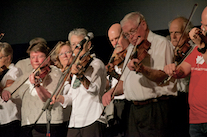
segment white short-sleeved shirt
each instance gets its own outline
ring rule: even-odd
[[[111,84],[111,88],[115,87],[118,81],[116,78],[112,77]],[[115,71],[116,73],[121,75],[122,71],[122,68],[118,68],[117,64],[116,66],[114,66]],[[122,95],[116,96],[114,96],[114,99],[125,99],[125,95],[123,93]],[[109,76],[107,76],[107,79],[109,79]]]
[[[177,95],[175,83],[170,81],[168,85],[164,86],[160,86],[148,79],[140,73],[136,74],[136,72],[134,71],[130,71],[128,67],[126,67],[121,78],[122,81],[124,81],[123,85],[124,91],[125,96],[127,100],[134,100],[141,101],[162,96],[163,95]],[[170,64],[173,62],[173,52],[169,42],[167,39],[154,33],[150,31],[148,35],[147,40],[151,43],[151,47],[148,51],[149,56],[148,56],[141,62],[145,65],[154,69],[161,70],[163,70],[165,65]],[[134,46],[130,44],[128,47],[127,51],[126,60],[125,58],[124,66],[125,66],[127,62],[126,62],[130,56],[131,51],[133,50]]]

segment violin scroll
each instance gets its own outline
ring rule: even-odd
[[[4,37],[4,33],[0,33],[0,40]]]

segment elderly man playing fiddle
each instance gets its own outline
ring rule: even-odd
[[[175,59],[177,65],[181,63],[185,58],[186,56],[190,54],[190,53],[193,49],[195,45],[189,37],[189,33],[193,26],[191,22],[186,18],[181,16],[179,16],[170,21],[168,27],[169,25],[170,40],[172,44],[172,48],[174,49]],[[174,121],[176,126],[174,126],[175,130],[173,133],[177,135],[175,136],[189,136],[189,127],[188,123],[189,119],[188,115],[189,115],[188,95],[189,88],[190,74],[188,77],[180,79],[177,80],[177,86],[178,96],[176,104],[177,102],[177,107],[176,107],[179,113],[177,113],[177,115]]]
[[[111,88],[115,87],[119,79],[122,72],[122,69],[128,45],[130,44],[128,40],[129,39],[126,39],[122,32],[121,26],[119,23],[115,23],[109,28],[108,33],[108,37],[110,41],[112,46],[113,46],[114,50],[112,57],[115,60],[112,60],[107,66],[106,64],[106,68],[109,72],[112,67],[113,72],[111,76],[110,74],[107,77],[108,80],[106,81],[108,82],[106,88],[108,90]],[[125,98],[124,93],[123,95],[117,96],[115,96],[113,101],[105,108],[108,121],[109,126],[104,134],[108,137],[112,136],[111,137],[117,136],[124,135],[126,130],[126,115],[128,111],[127,112],[128,107],[129,109],[128,102]],[[118,76],[119,74],[118,79],[112,75],[116,73]]]
[[[206,73],[207,65],[207,51],[206,53],[207,45],[206,35],[207,25],[206,27],[207,21],[207,8],[206,6],[202,13],[201,18],[201,29],[195,28],[194,28],[190,31],[189,35],[191,39],[196,45],[196,46],[191,53],[180,65],[176,67],[176,65],[172,64],[165,66],[164,71],[169,75],[174,77],[175,78],[182,78],[187,76],[191,73],[190,79],[189,92],[188,100],[190,109],[189,112],[189,118],[190,128],[189,130],[190,136],[197,137],[202,137],[207,136],[206,129],[207,131],[206,123],[207,125],[207,103],[206,98],[207,90],[206,83],[207,71]]]
[[[163,86],[157,85],[166,75],[162,70],[165,65],[172,63],[173,59],[172,50],[169,43],[167,39],[161,36],[155,34],[149,30],[147,23],[143,15],[138,12],[133,12],[128,14],[124,17],[120,23],[122,27],[123,33],[130,42],[123,67],[127,66],[116,88],[117,89],[113,88],[104,94],[102,98],[102,102],[105,106],[110,103],[112,94],[118,95],[123,93],[128,101],[131,101],[130,109],[128,118],[127,131],[126,136],[134,136],[139,137],[143,136],[152,137],[157,136],[161,137],[166,136],[169,129],[171,107],[170,104],[172,98],[178,94],[174,88],[175,86],[173,82],[170,82]],[[135,67],[135,62],[140,62],[140,60],[136,58],[131,58],[131,53],[134,48],[138,47],[142,44],[150,43],[150,46],[148,50],[144,50],[148,53],[142,62],[141,68],[137,64]],[[135,72],[139,70],[139,73]]]

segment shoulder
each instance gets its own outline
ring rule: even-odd
[[[170,49],[172,48],[172,47],[169,40],[167,40],[167,38],[163,36],[156,34],[150,31],[147,39],[151,44],[151,46],[155,48],[156,49],[167,49],[165,48]]]
[[[29,65],[30,63],[30,58],[26,58],[26,59],[19,60],[15,65],[17,67],[21,66],[22,65]]]
[[[18,77],[23,74],[21,72],[17,67],[15,67],[13,63],[9,65],[9,70],[6,75],[10,75],[16,78],[17,77]]]
[[[105,68],[105,66],[103,62],[99,59],[95,57],[94,57],[92,62],[91,63],[92,66],[96,66],[101,68]]]
[[[170,44],[169,40],[167,40],[167,38],[163,36],[156,34],[151,31],[150,31],[148,35],[148,38],[147,38],[149,42],[164,42],[168,44]]]
[[[51,74],[55,76],[61,76],[62,73],[60,69],[53,65],[50,65],[51,70]]]

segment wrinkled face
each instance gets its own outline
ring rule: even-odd
[[[119,39],[120,35],[120,34],[119,30],[113,30],[109,32],[108,35],[110,41],[113,47],[115,48],[116,44],[118,48],[118,46],[117,43]]]
[[[9,56],[5,56],[2,52],[1,50],[0,55],[0,67],[5,66],[3,65],[8,66],[10,63],[9,64],[10,60]]]
[[[125,22],[122,27],[123,33],[125,36],[129,41],[132,45],[136,45],[137,43],[137,45],[141,43],[141,41],[145,39],[147,34],[146,33],[147,25],[145,21],[141,21],[138,25],[135,21],[131,20],[129,20]],[[139,43],[138,41],[139,38]]]
[[[117,30],[118,31],[113,30],[115,31],[110,31],[112,32],[108,34],[109,39],[112,45],[115,49],[117,52],[121,51],[126,48],[127,48],[128,44],[129,46],[129,41],[125,38],[126,37]]]
[[[175,20],[171,23],[169,30],[171,41],[171,42],[173,45],[174,46],[178,46],[178,47],[182,46],[185,41],[187,40],[188,36],[186,34],[181,38],[183,31],[182,33],[183,29],[183,23],[181,21]],[[180,38],[180,42],[179,40]],[[178,43],[179,41],[179,45]]]
[[[81,36],[72,35],[70,40],[72,51],[73,51],[75,55],[77,55],[80,49],[81,48],[76,48],[75,50],[76,45],[80,43],[84,38],[85,37]]]
[[[62,46],[60,50],[58,55],[60,62],[63,66],[63,68],[64,68],[72,62],[72,51],[70,47],[66,45]]]
[[[30,54],[30,61],[33,68],[33,69],[37,69],[41,63],[45,60],[46,56],[45,53],[44,53],[37,51],[38,52],[31,51]],[[47,61],[46,61],[40,66],[43,66],[49,62]]]

